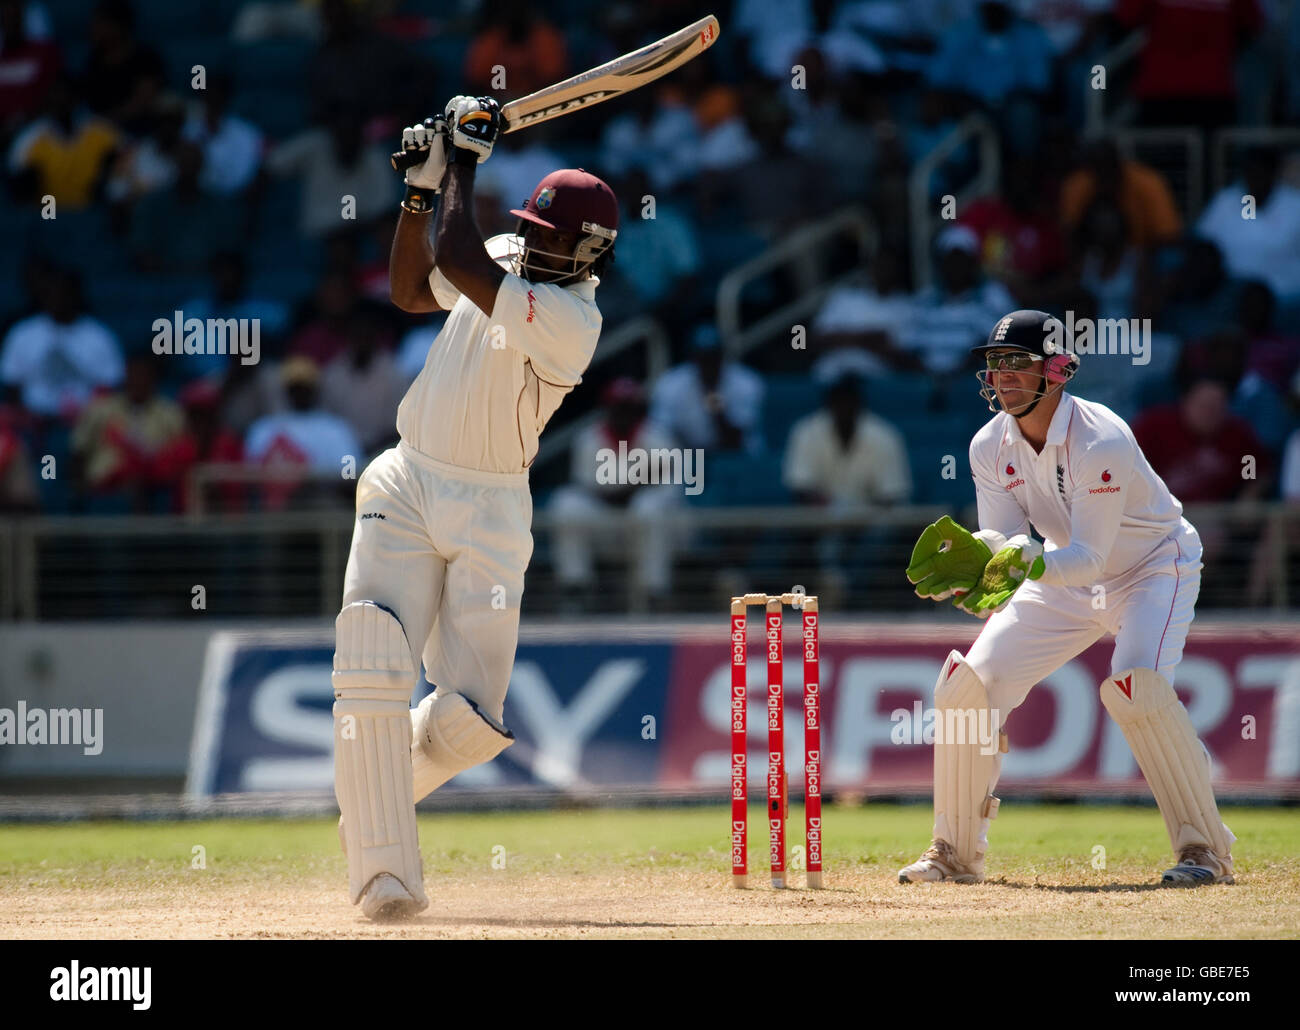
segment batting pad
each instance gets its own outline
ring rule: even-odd
[[[953,650],[945,661],[935,688],[936,719],[934,753],[935,838],[947,841],[954,849],[960,862],[979,872],[987,846],[989,821],[996,816],[999,800],[991,794],[1000,773],[1002,744],[1000,716],[990,711],[986,688],[959,652]]]
[[[426,905],[411,782],[411,729],[409,701],[415,673],[411,652],[401,624],[387,609],[368,601],[346,605],[336,620],[336,648],[332,679],[334,691],[335,790],[342,815],[341,829],[348,858],[351,900],[355,905],[376,874],[389,873],[399,879],[423,909]]]
[[[510,731],[484,714],[475,703],[459,693],[437,694],[427,696],[411,714],[413,740],[412,755],[414,798],[417,802],[464,769],[489,761],[516,740]]]
[[[1175,853],[1191,843],[1208,847],[1219,857],[1228,858],[1235,837],[1221,821],[1210,781],[1210,760],[1171,684],[1157,672],[1143,668],[1132,668],[1108,678],[1099,687],[1102,702],[1123,733],[1157,801]]]

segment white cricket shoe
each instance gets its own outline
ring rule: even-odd
[[[1232,857],[1221,858],[1205,845],[1188,845],[1180,851],[1178,864],[1163,873],[1161,883],[1167,886],[1196,886],[1220,883],[1234,884]]]
[[[381,873],[375,876],[363,893],[361,900],[361,907],[366,916],[375,922],[395,922],[410,918],[426,907],[425,903],[418,902],[396,877],[388,873]]]
[[[982,860],[968,866],[960,862],[950,844],[943,839],[934,839],[931,844],[917,861],[899,870],[898,877],[900,883],[919,882],[940,882],[945,881],[970,884],[984,882]]]

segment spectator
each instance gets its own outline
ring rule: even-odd
[[[261,165],[264,142],[261,132],[249,122],[228,112],[234,83],[228,74],[218,73],[210,75],[201,103],[189,114],[182,131],[183,138],[202,147],[204,161],[200,185],[207,192],[226,195],[240,194],[252,184]]]
[[[1110,200],[1098,199],[1087,210],[1076,232],[1075,249],[1079,284],[1096,298],[1097,314],[1102,319],[1127,319],[1139,316],[1139,290],[1145,275],[1143,254],[1129,242],[1131,237],[1119,208]]]
[[[482,7],[479,30],[470,43],[464,66],[464,73],[469,93],[506,93],[513,97],[524,96],[569,77],[566,44],[563,34],[541,17],[536,6],[528,0],[487,0]],[[496,77],[497,68],[503,69],[506,77],[503,84]]]
[[[392,343],[376,311],[362,306],[353,312],[349,348],[324,368],[321,383],[321,402],[324,409],[345,419],[359,438],[363,451],[368,455],[376,453],[397,440],[396,412],[409,384],[398,369],[392,350]]]
[[[1267,456],[1249,423],[1229,411],[1231,385],[1222,380],[1202,377],[1190,381],[1178,403],[1152,408],[1140,415],[1132,430],[1144,454],[1175,496],[1184,503],[1231,501],[1261,496],[1260,480],[1243,477],[1243,458],[1255,457],[1258,475],[1264,475]]]
[[[589,603],[595,601],[595,558],[597,554],[628,555],[630,542],[635,540],[635,565],[630,572],[638,586],[650,595],[652,607],[659,608],[669,599],[676,534],[672,522],[663,516],[682,503],[682,485],[670,482],[670,462],[657,459],[672,443],[658,427],[646,420],[645,392],[638,382],[624,377],[609,384],[602,397],[604,418],[578,434],[572,446],[570,483],[554,491],[549,509],[557,521],[554,546],[556,574],[562,589]],[[596,472],[625,447],[628,455],[645,454],[647,475],[653,463],[656,483],[608,483]],[[625,509],[634,520],[634,530],[617,521],[610,524],[603,514]]]
[[[639,311],[663,309],[670,322],[674,314],[686,316],[697,289],[696,277],[701,265],[700,244],[690,217],[670,196],[653,197],[645,172],[638,170],[627,175],[616,191],[623,209],[620,218],[617,261],[611,266],[609,277],[624,292],[632,295],[623,307]],[[653,204],[652,217],[644,217],[647,196]]]
[[[744,114],[744,128],[749,139],[759,141],[756,153],[726,176],[738,202],[740,215],[747,227],[770,240],[775,240],[827,213],[832,193],[823,187],[834,172],[821,158],[794,154],[785,144],[791,117],[775,97],[765,97],[746,106]],[[772,204],[773,196],[783,197],[784,203]]]
[[[1066,178],[1061,189],[1061,219],[1067,229],[1075,229],[1094,199],[1107,199],[1117,204],[1124,216],[1133,246],[1146,248],[1175,240],[1183,228],[1169,186],[1159,173],[1135,161],[1123,159],[1113,140],[1101,139],[1091,143],[1085,151],[1081,167]]]
[[[184,430],[184,417],[179,405],[157,393],[158,359],[154,354],[135,354],[127,360],[123,389],[90,401],[73,429],[72,445],[79,467],[81,485],[94,497],[115,497],[137,511],[170,510],[178,482],[165,479],[157,462],[160,455],[177,442]]]
[[[35,41],[49,41],[53,35],[52,25],[49,13],[45,5],[37,0],[29,0],[19,5],[21,9],[23,31],[26,38]],[[0,47],[4,42],[4,33],[0,31]]]
[[[657,89],[648,87],[636,91],[627,98],[626,111],[613,115],[601,136],[601,158],[603,167],[616,178],[642,169],[648,177],[652,189],[658,193],[668,192],[694,172],[692,151],[698,136],[698,128],[691,109],[678,89],[662,86]]]
[[[240,5],[231,28],[231,39],[240,43],[255,42],[273,39],[300,39],[315,42],[324,34],[320,16],[320,6],[317,0],[287,0],[280,2],[251,2]]]
[[[270,297],[249,296],[245,258],[237,251],[223,251],[214,255],[209,264],[210,286],[208,292],[190,298],[182,305],[185,316],[202,320],[217,319],[249,320],[256,323],[261,355],[273,350],[273,343],[287,330],[289,313],[285,304]],[[230,364],[233,358],[217,353],[185,354],[182,360],[182,381],[188,381],[208,376],[221,376]]]
[[[653,389],[650,420],[668,432],[680,446],[757,454],[764,447],[760,421],[764,390],[761,376],[739,363],[724,359],[717,330],[705,323],[692,334],[692,360],[665,371]]]
[[[265,165],[269,173],[278,177],[294,176],[301,180],[299,231],[306,236],[319,240],[344,225],[343,198],[352,197],[355,204],[353,215],[356,224],[363,225],[388,212],[396,201],[396,184],[387,153],[380,147],[364,142],[361,112],[349,106],[335,109],[330,116],[327,129],[308,129],[269,152]]]
[[[184,106],[174,94],[160,97],[153,113],[148,133],[140,139],[129,142],[119,154],[107,184],[106,194],[110,200],[127,208],[144,195],[159,192],[173,186],[177,177],[177,151],[184,119]]]
[[[953,114],[954,103],[944,91],[931,88],[920,93],[915,116],[903,120],[901,128],[907,163],[913,166],[925,158],[956,128],[957,121]],[[970,142],[961,145],[933,170],[928,181],[928,193],[931,200],[935,201],[956,189],[957,184],[965,179],[973,159],[974,147]]]
[[[741,51],[751,67],[761,76],[775,80],[786,80],[791,74],[790,69],[796,54],[814,39],[815,21],[812,0],[738,0],[726,31],[735,32],[740,40]]]
[[[1116,17],[1126,29],[1142,28],[1147,36],[1138,60],[1138,75],[1132,91],[1140,103],[1139,118],[1144,125],[1193,125],[1209,130],[1234,123],[1236,112],[1236,60],[1239,49],[1257,33],[1261,20],[1256,0],[1227,0],[1209,4],[1195,0],[1117,0]]]
[[[1277,331],[1275,327],[1276,302],[1267,284],[1257,281],[1243,283],[1237,320],[1242,332],[1242,348],[1245,357],[1243,373],[1233,397],[1233,409],[1248,420],[1263,443],[1275,454],[1280,454],[1296,420],[1287,402],[1290,384],[1300,369],[1300,338]]]
[[[783,482],[800,503],[840,508],[868,504],[900,504],[908,502],[912,488],[907,451],[902,435],[889,423],[867,410],[862,397],[862,383],[858,376],[849,373],[833,381],[826,390],[824,408],[797,421],[791,431],[783,463]]]
[[[200,275],[207,272],[216,253],[235,249],[241,238],[241,208],[229,198],[204,194],[200,188],[203,154],[195,144],[181,141],[175,147],[176,181],[170,188],[144,196],[134,210],[127,246],[140,271],[176,275]]]
[[[0,514],[11,515],[33,512],[37,509],[39,497],[31,467],[31,460],[19,426],[24,414],[11,405],[0,405]]]
[[[974,16],[957,22],[943,34],[929,71],[929,80],[932,86],[969,97],[990,109],[997,110],[1014,94],[1042,95],[1049,89],[1051,72],[1051,46],[1045,35],[1037,25],[1017,16],[1010,3],[999,0],[981,0]]]
[[[1300,191],[1279,180],[1280,155],[1275,148],[1261,147],[1249,151],[1243,167],[1243,178],[1224,188],[1212,200],[1197,223],[1196,234],[1212,241],[1221,249],[1229,276],[1241,279],[1261,279],[1270,286],[1279,302],[1285,305],[1300,302]],[[1253,203],[1253,217],[1248,216],[1247,203]]]
[[[319,124],[330,120],[330,112],[346,107],[359,109],[360,121],[383,117],[411,105],[411,97],[428,98],[433,92],[428,61],[415,61],[401,40],[392,37],[382,38],[373,30],[374,9],[380,5],[342,0],[320,0],[321,44],[312,57],[307,70],[306,94],[313,102],[313,121]]]
[[[93,109],[132,133],[145,132],[152,111],[165,85],[165,69],[162,59],[155,50],[139,42],[135,36],[135,15],[129,0],[101,0],[91,17],[89,28],[90,51],[86,61],[83,84],[85,97]]]
[[[14,177],[14,193],[25,201],[37,202],[46,194],[55,198],[59,211],[80,210],[88,207],[100,190],[113,154],[120,142],[119,132],[107,121],[81,110],[73,81],[64,74],[52,83],[47,96],[48,116],[36,120],[14,138],[8,155],[9,174]]]
[[[345,420],[323,410],[319,404],[320,369],[308,358],[297,356],[284,361],[280,375],[288,401],[288,410],[263,416],[250,427],[245,444],[246,461],[271,469],[283,469],[317,477],[325,488],[323,492],[309,489],[300,491],[294,479],[270,486],[266,492],[266,507],[283,508],[292,498],[299,502],[313,503],[333,499],[341,500],[352,478],[343,478],[350,464],[358,475],[364,451],[351,428]],[[330,479],[338,482],[339,490],[329,489]]]
[[[6,140],[17,127],[43,109],[45,98],[61,66],[59,49],[47,39],[33,38],[29,31],[22,0],[0,0],[0,140]]]
[[[239,437],[222,423],[220,412],[221,389],[211,380],[200,380],[191,384],[180,392],[178,400],[185,413],[185,432],[159,451],[155,464],[161,481],[175,485],[175,495],[172,506],[175,511],[190,510],[195,497],[187,488],[195,466],[208,463],[235,464],[243,461],[243,448]],[[226,482],[219,486],[215,499],[219,510],[226,513],[240,511],[245,508],[245,490],[242,484]],[[205,497],[205,503],[211,504],[213,499]]]
[[[44,311],[14,324],[0,347],[0,382],[18,390],[22,406],[33,415],[72,420],[98,388],[115,386],[122,380],[124,369],[121,351],[114,334],[85,311],[80,278],[70,270],[54,269],[44,291]]]
[[[360,304],[357,287],[349,270],[338,269],[325,274],[318,285],[312,303],[312,318],[294,333],[289,346],[289,354],[308,358],[318,367],[325,367],[350,347],[352,340],[351,334]]]
[[[1003,284],[1021,304],[1029,306],[1034,299],[1034,288],[1061,269],[1065,262],[1065,246],[1059,228],[1055,209],[1043,192],[1037,163],[1031,155],[1005,155],[1001,168],[1001,188],[999,194],[978,199],[966,208],[958,223],[974,230],[979,238],[981,262],[985,274]]]
[[[520,143],[493,153],[493,159],[480,169],[482,180],[491,192],[504,199],[506,210],[524,207],[539,181],[556,168],[568,166],[569,162],[551,146],[556,130],[553,123],[543,123],[520,134]],[[392,179],[391,170],[387,176]]]
[[[881,246],[869,261],[865,275],[860,279],[835,288],[830,292],[812,324],[812,334],[822,355],[813,369],[850,367],[866,376],[882,375],[891,369],[912,370],[920,367],[918,357],[900,346],[911,324],[913,313],[912,298],[902,289],[902,271],[896,251]]]
[[[1182,339],[1188,339],[1226,327],[1236,317],[1237,291],[1225,274],[1221,251],[1212,241],[1191,236],[1183,242],[1171,268],[1166,267],[1161,271],[1156,297],[1156,326]]]
[[[904,348],[913,352],[927,371],[941,375],[955,373],[970,362],[970,348],[986,337],[990,326],[1015,306],[1014,299],[1000,283],[982,280],[979,261],[979,241],[974,231],[965,226],[953,225],[943,230],[936,239],[939,281],[915,294],[913,301],[913,319],[902,341]]]

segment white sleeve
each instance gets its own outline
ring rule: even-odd
[[[462,295],[435,265],[428,277],[429,284],[434,297],[439,306],[445,310],[450,311]]]
[[[798,421],[790,432],[783,464],[783,483],[790,491],[810,491],[819,488],[818,471],[812,449],[813,415]]]
[[[505,345],[525,354],[533,364],[539,377],[553,385],[577,386],[593,355],[600,330],[599,313],[562,287],[530,283],[512,274],[507,274],[499,286],[491,316],[492,324],[503,328]]]
[[[1079,587],[1093,585],[1103,570],[1118,533],[1128,491],[1133,477],[1136,455],[1136,443],[1122,436],[1095,444],[1085,450],[1070,502],[1071,510],[1070,545],[1044,554],[1045,570],[1040,580],[1043,584]]]
[[[1027,514],[1010,492],[1004,489],[990,463],[996,459],[996,442],[991,439],[983,442],[978,435],[970,444],[969,459],[976,491],[979,529],[994,529],[1006,537],[1030,533],[1030,527]]]

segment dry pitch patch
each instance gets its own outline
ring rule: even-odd
[[[0,935],[9,938],[312,938],[321,937],[732,938],[1051,938],[1300,937],[1300,810],[1293,808],[1228,808],[1224,816],[1237,835],[1237,884],[1192,890],[1161,889],[1154,884],[1168,860],[1162,824],[1154,808],[1006,805],[994,825],[989,883],[973,887],[898,884],[893,873],[928,841],[928,807],[827,807],[826,891],[774,890],[766,886],[766,853],[760,846],[751,849],[751,890],[735,891],[729,884],[723,807],[438,815],[420,818],[430,908],[413,922],[390,927],[370,925],[345,898],[345,867],[330,820],[12,825],[0,832]]]

